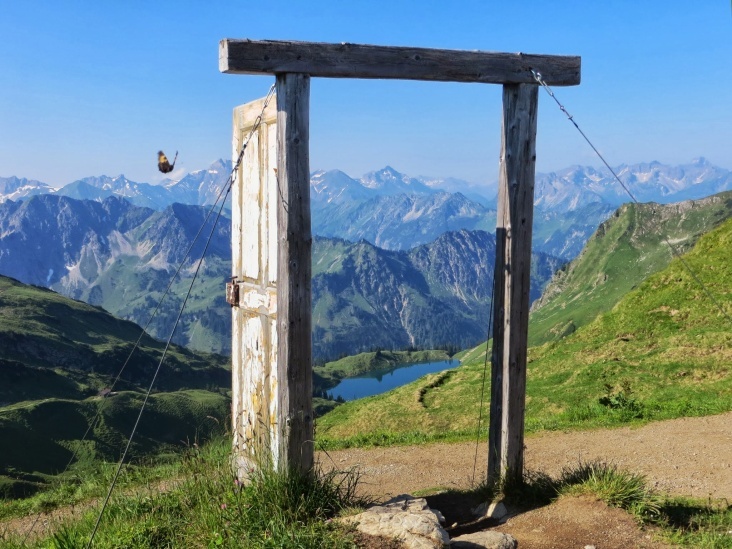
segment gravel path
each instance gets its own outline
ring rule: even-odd
[[[716,416],[685,418],[653,423],[637,428],[568,432],[548,432],[526,437],[526,468],[555,476],[565,467],[572,467],[580,461],[602,460],[628,471],[645,475],[650,486],[662,493],[707,498],[732,498],[732,412]],[[363,490],[374,496],[385,497],[437,487],[452,488],[470,488],[474,475],[477,483],[484,477],[487,461],[487,445],[484,441],[478,446],[476,471],[473,475],[476,447],[475,442],[418,446],[365,449],[351,449],[319,454],[318,459],[325,466],[332,461],[338,468],[358,467],[362,474]]]

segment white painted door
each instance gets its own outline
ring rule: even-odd
[[[260,125],[249,141],[232,187],[232,275],[239,287],[239,305],[232,307],[233,330],[232,337],[232,423],[237,472],[240,478],[246,478],[253,467],[271,459],[275,467],[278,454],[277,419],[277,331],[276,327],[277,303],[277,243],[276,122],[277,108],[274,99],[266,108]],[[264,105],[264,98],[238,107],[234,110],[233,131],[233,159],[237,159],[243,142],[247,139]]]

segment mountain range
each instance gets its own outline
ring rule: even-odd
[[[619,166],[613,169],[637,202],[656,202],[662,204],[700,198],[732,189],[732,171],[716,167],[701,156],[688,164],[676,166],[670,166],[655,162]],[[590,167],[573,166],[563,170],[547,174],[537,174],[535,189],[535,206],[542,210],[563,213],[576,210],[590,203],[602,203],[617,207],[625,203],[633,201],[628,194],[617,182],[608,168],[595,169]]]
[[[55,189],[47,183],[15,177],[0,177],[0,202],[21,199],[33,195],[55,193],[75,198],[101,200],[112,195],[123,196],[135,204],[161,209],[174,202],[203,205],[210,204],[226,182],[231,171],[231,161],[220,159],[207,168],[189,173],[177,181],[165,180],[159,185],[131,181],[123,175],[86,177]],[[495,208],[497,184],[481,186],[455,178],[412,177],[401,173],[388,166],[355,179],[338,170],[316,171],[310,176],[314,202],[360,202],[380,196],[444,193],[458,193],[491,209]],[[702,156],[686,164],[671,166],[656,162],[616,166],[613,170],[639,202],[667,203],[707,196],[732,189],[732,171],[715,166]],[[632,200],[606,167],[597,168],[575,165],[553,173],[536,173],[535,206],[540,209],[561,212],[574,211],[588,204],[596,202],[617,206]]]
[[[314,172],[311,178],[314,244],[313,304],[316,359],[322,360],[377,347],[471,345],[483,336],[489,298],[476,287],[489,288],[492,278],[494,213],[489,196],[481,203],[442,188],[459,189],[461,181],[409,177],[387,166],[355,180],[341,171]],[[180,180],[157,185],[133,182],[124,177],[89,177],[52,192],[44,183],[14,178],[0,179],[0,272],[24,282],[49,287],[65,295],[100,306],[121,317],[145,325],[206,216],[209,205],[228,179],[231,163],[219,160],[207,169],[192,172]],[[623,200],[607,171],[573,167],[553,174],[537,174],[532,300],[563,261],[577,256],[590,236]],[[223,298],[223,282],[230,272],[230,221],[227,217],[216,227],[202,271],[173,340],[200,350],[228,353],[230,316]],[[731,173],[699,159],[686,166],[670,167],[655,163],[618,167],[620,176],[633,182],[635,196],[663,201],[732,186]],[[194,247],[157,315],[146,329],[163,340],[169,336],[192,275],[193,263],[202,253],[202,244]]]
[[[462,231],[444,233],[431,242],[408,251],[382,249],[364,240],[354,243],[339,239],[316,237],[313,249],[314,356],[318,359],[328,359],[377,347],[391,348],[473,345],[485,335],[495,254],[495,237],[486,231]],[[43,194],[20,202],[9,201],[0,205],[0,272],[24,282],[48,287],[64,295],[103,307],[116,315],[145,325],[207,215],[206,207],[174,204],[161,211],[135,206],[124,199],[112,196],[100,202]],[[223,219],[214,230],[201,271],[173,341],[197,349],[228,354],[230,350],[230,309],[224,299],[224,282],[231,270],[231,220]],[[172,282],[170,292],[147,329],[154,336],[167,340],[193,275],[193,262],[201,257],[203,242],[194,245],[179,275]],[[532,299],[538,298],[542,287],[563,261],[538,252],[533,257]],[[202,234],[210,233],[210,220]]]
[[[154,185],[147,183],[135,182],[122,175],[111,177],[105,175],[88,177],[75,181],[56,189],[45,183],[14,177],[4,178],[0,176],[0,203],[10,200],[17,200],[43,194],[53,194],[72,198],[101,201],[112,196],[122,197],[134,205],[161,210],[174,203],[205,205],[214,203],[218,194],[227,182],[231,171],[231,161],[218,160],[206,169],[190,172],[178,181],[166,180],[159,185]]]
[[[433,240],[445,231],[465,229],[493,230],[495,226],[495,185],[481,187],[455,178],[410,177],[388,166],[355,179],[338,170],[314,172],[311,177],[312,225],[314,234],[357,241],[363,238],[384,249],[407,250]],[[578,254],[591,234],[618,206],[632,200],[607,168],[573,166],[556,172],[536,174],[534,223],[534,250],[570,260]],[[206,169],[191,172],[178,181],[166,180],[160,185],[133,182],[122,175],[116,177],[100,176],[83,178],[55,190],[45,183],[14,177],[0,178],[0,202],[22,199],[33,195],[53,193],[74,198],[100,201],[114,195],[124,197],[135,205],[161,210],[174,203],[210,205],[227,182],[231,169],[231,161],[218,160]],[[702,157],[687,164],[670,166],[655,162],[617,166],[614,170],[638,202],[666,203],[699,198],[732,189],[732,172],[713,165]]]
[[[354,243],[338,239],[315,238],[313,249],[313,339],[316,355],[331,357],[377,349],[469,347],[485,339],[490,311],[496,246],[494,236],[484,231],[461,231],[445,232],[433,242],[405,251],[383,250],[364,240]],[[545,283],[563,262],[547,254],[533,253],[531,299],[538,299]]]
[[[64,295],[103,307],[114,314],[145,326],[189,248],[191,249],[178,277],[172,280],[170,290],[157,315],[147,328],[149,333],[161,339],[167,339],[172,331],[179,308],[189,287],[195,260],[201,257],[204,243],[200,241],[191,248],[194,237],[206,218],[207,207],[174,204],[161,211],[135,206],[123,198],[112,196],[100,202],[55,195],[39,195],[23,201],[0,204],[0,272],[23,282],[51,288]],[[174,342],[213,352],[228,352],[231,343],[221,335],[229,329],[230,315],[223,294],[223,282],[230,272],[231,245],[230,224],[228,220],[218,224],[214,230],[198,283],[174,338]],[[205,236],[211,232],[212,218],[202,232]]]

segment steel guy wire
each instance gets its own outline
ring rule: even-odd
[[[476,442],[475,449],[473,473],[471,482],[471,486],[475,487],[475,479],[479,444],[484,402],[486,375],[488,364],[488,344],[493,336],[492,328],[494,311],[495,311],[494,299],[495,291],[495,274],[491,291],[491,305],[489,311],[489,315],[487,333],[485,354],[480,397],[480,401],[478,423],[476,431]]]
[[[96,522],[87,547],[90,548],[100,523],[102,517],[117,481],[141,418],[166,355],[180,320],[197,278],[209,245],[213,237],[217,223],[221,216],[226,197],[227,197],[232,186],[228,185],[224,200],[221,203],[218,214],[214,222],[204,248],[202,256],[198,263],[186,295],[168,339],[162,355],[159,362],[145,396],[136,420],[120,460],[108,492]]]
[[[482,381],[478,423],[476,435],[476,446],[475,450],[473,474],[471,484],[474,485],[477,465],[477,458],[481,424],[483,412],[486,376],[489,359],[488,358],[488,340],[493,338],[495,329],[494,323],[495,307],[495,264],[498,260],[498,250],[499,250],[497,237],[498,231],[496,231],[496,254],[494,266],[494,277],[491,292],[491,298],[490,315],[488,323],[486,346],[484,358],[484,364]],[[507,212],[508,209],[505,204],[500,208],[501,218],[501,226],[506,228]],[[491,349],[491,357],[490,361],[493,369],[493,358]],[[488,457],[490,460],[491,451],[489,447],[488,452]],[[490,435],[490,423],[489,425],[489,437]],[[502,244],[501,249],[505,249]],[[501,192],[499,188],[499,197]],[[492,393],[491,400],[494,397]],[[492,385],[490,390],[493,391]]]
[[[193,248],[197,242],[200,235],[210,218],[227,185],[222,188],[195,236],[162,295],[144,327],[142,329],[138,338],[119,371],[110,385],[110,391],[114,389],[131,359],[134,353],[139,346],[143,337],[145,336],[148,328],[158,312],[163,302],[167,296],[175,280],[180,272]],[[85,440],[93,428],[100,416],[105,406],[103,400],[103,404],[98,407],[95,416],[89,424],[80,442],[73,451],[71,456],[63,471],[59,474],[63,475],[70,467],[77,455],[78,449]],[[41,515],[40,512],[36,519],[24,536],[23,544],[27,540],[29,536],[33,531]]]
[[[174,282],[186,261],[192,249],[196,243],[203,229],[207,223],[226,186],[220,192],[206,217],[169,282],[165,290],[145,325],[142,329],[138,338],[119,371],[110,385],[110,391],[113,390],[118,382],[137,348],[138,348],[150,325],[168,294]],[[86,439],[96,423],[105,407],[104,401],[98,408],[95,415],[89,423],[87,428],[79,443],[74,449],[70,458],[60,475],[62,475],[67,472],[77,456],[78,450]],[[23,543],[25,543],[37,524],[43,513],[39,513],[29,529],[26,533],[23,539]]]
[[[543,79],[541,73],[531,69],[534,78],[545,90],[556,103],[560,109],[579,132],[617,181],[636,205],[641,205],[630,190],[622,181],[614,169],[608,163],[603,156],[582,130],[572,116],[558,99],[555,95],[553,91]],[[732,317],[726,311],[704,283],[700,279],[680,253],[665,235],[660,237],[666,244],[671,252],[680,262],[697,284],[726,319],[732,324]]]
[[[262,110],[258,116],[249,134],[243,144],[236,163],[233,167],[225,185],[219,191],[216,198],[194,238],[169,282],[164,292],[144,327],[123,365],[110,386],[110,390],[114,389],[135,351],[139,346],[150,324],[158,312],[162,303],[167,296],[174,282],[181,270],[218,203],[225,190],[226,194],[213,228],[212,233],[221,214],[221,210],[230,191],[235,174],[242,160],[245,149],[254,133],[260,126],[264,112],[274,94],[275,88],[274,83],[266,95]],[[101,414],[103,406],[100,406],[89,425],[80,442],[84,442]],[[40,512],[24,536],[23,545],[35,528],[42,514]],[[60,474],[64,474],[72,464],[77,454],[79,445],[72,453],[70,460]]]

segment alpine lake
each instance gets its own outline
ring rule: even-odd
[[[425,375],[455,368],[460,365],[459,360],[451,359],[451,360],[399,365],[399,366],[385,370],[376,370],[363,377],[344,378],[338,385],[327,391],[335,399],[340,397],[347,401],[353,400],[386,392],[416,380]]]

